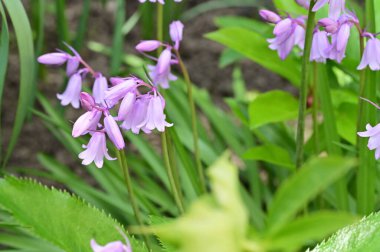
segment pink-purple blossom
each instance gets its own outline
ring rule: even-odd
[[[125,142],[119,127],[112,115],[106,115],[104,118],[104,128],[108,136],[117,149],[121,150],[122,149],[125,147]]]
[[[337,20],[345,8],[345,0],[318,0],[314,6],[313,9],[314,12],[317,11],[323,7],[324,5],[328,3],[329,5],[329,17],[335,20]]]
[[[260,9],[259,14],[263,20],[267,21],[266,22],[275,24],[281,21],[281,17],[276,13],[268,10],[261,10]]]
[[[65,91],[61,94],[57,94],[57,98],[61,101],[61,105],[66,107],[69,103],[70,104],[75,108],[79,108],[80,102],[80,95],[82,88],[82,77],[80,73],[74,73],[70,78],[67,86]]]
[[[112,158],[108,153],[108,151],[106,145],[106,140],[105,133],[101,131],[97,132],[92,132],[91,135],[92,135],[88,144],[87,145],[83,145],[84,151],[79,154],[79,158],[83,160],[82,163],[84,165],[88,165],[93,162],[95,163],[95,164],[98,168],[102,168],[104,162],[104,158],[108,159],[109,160],[115,160],[115,158]]]
[[[97,104],[101,104],[105,106],[105,91],[106,91],[108,87],[108,83],[106,78],[99,73],[98,72],[98,76],[95,79],[95,80],[92,91],[93,91],[93,96]]]
[[[305,8],[305,9],[309,9],[310,5],[310,0],[296,0],[296,3],[301,6]]]
[[[314,61],[322,63],[325,63],[328,56],[327,51],[330,45],[326,31],[322,31],[318,30],[314,33],[313,37],[310,57],[310,61]]]
[[[378,159],[380,158],[380,124],[377,124],[377,125],[373,127],[369,124],[367,124],[366,127],[366,131],[356,133],[361,137],[369,137],[368,146],[369,150],[375,150],[375,158]]]
[[[372,34],[366,33],[370,37],[367,42],[360,64],[357,69],[361,70],[368,66],[371,70],[376,71],[380,70],[380,40],[374,37]]]
[[[87,134],[88,132],[96,130],[97,127],[99,122],[102,115],[102,112],[95,108],[90,111],[88,111],[81,116],[77,119],[73,126],[72,132],[72,136],[74,137],[78,137],[82,135]]]

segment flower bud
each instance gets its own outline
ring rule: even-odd
[[[159,47],[161,46],[161,42],[156,40],[145,40],[147,41],[142,41],[136,46],[136,50],[140,51],[141,52],[150,52],[155,50]]]
[[[80,96],[80,100],[82,108],[86,109],[87,111],[91,111],[95,105],[95,102],[92,96],[89,94],[85,92],[81,92]]]
[[[281,17],[277,14],[271,11],[267,10],[261,10],[260,9],[259,14],[263,19],[264,20],[267,22],[276,24],[277,23],[280,21],[281,21]]]
[[[182,40],[183,36],[183,30],[184,26],[182,22],[178,21],[173,21],[170,25],[170,36],[172,40],[175,44],[175,49],[179,50],[179,45]]]
[[[64,53],[60,53],[56,52],[58,53],[48,53],[41,56],[37,59],[39,63],[47,65],[60,65],[64,64],[67,60],[68,58],[68,54]]]
[[[333,20],[334,19],[328,18],[322,18],[324,19],[320,19],[318,22],[319,25],[325,28],[326,32],[331,33],[335,33],[338,29],[338,22]]]

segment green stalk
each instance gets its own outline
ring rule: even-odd
[[[317,85],[318,79],[318,66],[317,62],[314,62],[313,65],[313,95],[312,112],[314,139],[314,149],[315,155],[319,155],[320,150],[319,149],[319,145],[318,138],[319,140],[318,120],[318,106],[319,102],[318,95],[318,83]]]
[[[357,209],[360,214],[369,214],[374,210],[376,198],[375,197],[376,169],[376,162],[372,152],[368,150],[367,146],[368,138],[358,138],[358,145],[359,165],[357,177]],[[360,76],[361,78],[360,82],[361,86],[359,95],[372,101],[376,101],[376,87],[377,73],[368,69],[363,70]],[[376,120],[376,108],[370,104],[360,100],[359,105],[358,131],[364,131],[367,123],[375,126]],[[366,27],[369,32],[376,32],[375,13],[374,4],[373,0],[366,0],[366,11],[365,15],[366,19]],[[365,42],[361,41],[362,46],[361,51],[363,51],[364,43]]]
[[[163,41],[163,8],[164,8],[162,4],[157,4],[157,35],[157,40],[159,41]],[[160,47],[158,50],[158,54],[160,54],[162,49]]]
[[[193,92],[192,85],[189,74],[185,65],[178,50],[175,50],[176,55],[187,86],[188,102],[190,107],[191,113],[192,128],[193,134],[194,154],[198,173],[201,186],[203,192],[207,191],[206,190],[206,187],[205,178],[201,161],[200,154],[198,139],[197,118],[195,105],[193,96]]]
[[[139,226],[143,226],[144,224],[141,218],[141,216],[137,202],[134,193],[131,179],[127,162],[127,159],[124,151],[116,149],[116,153],[119,165],[122,171],[124,176],[124,180],[126,187],[128,191],[130,201],[136,220],[139,225]],[[145,234],[143,237],[146,244],[149,250],[150,244],[147,236]]]
[[[177,206],[181,214],[184,213],[184,206],[181,197],[180,188],[176,186],[178,185],[174,177],[175,172],[173,172],[173,168],[169,157],[167,138],[167,134],[164,130],[161,135],[162,147],[163,156],[165,165],[167,172],[173,195]]]
[[[296,168],[300,168],[303,162],[304,148],[304,142],[305,120],[306,114],[307,96],[308,84],[310,73],[310,59],[312,40],[314,26],[315,14],[312,10],[315,3],[311,0],[310,5],[306,29],[306,35],[305,40],[303,61],[301,70],[302,74],[301,79],[300,93],[299,102],[299,110],[297,127],[296,152]]]

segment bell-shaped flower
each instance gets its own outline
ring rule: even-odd
[[[328,56],[327,51],[330,45],[329,42],[326,31],[321,31],[317,30],[314,34],[312,42],[312,45],[310,57],[310,61],[314,61],[318,62],[325,63]]]
[[[135,47],[137,51],[142,52],[150,52],[155,50],[159,48],[162,44],[160,41],[154,40],[144,40],[146,41],[142,41]]]
[[[329,3],[329,17],[335,20],[337,20],[342,12],[344,11],[345,7],[345,0],[318,0],[314,6],[313,9],[314,12],[319,10],[320,9],[327,3]]]
[[[281,17],[277,14],[274,12],[267,10],[261,10],[260,9],[259,14],[263,20],[267,21],[265,22],[276,24],[281,21]]]
[[[115,120],[111,115],[106,115],[104,119],[104,128],[108,136],[117,149],[121,150],[122,149],[126,146],[125,145],[124,139],[121,133],[120,129]]]
[[[82,108],[83,108],[88,111],[92,111],[95,106],[95,101],[93,97],[89,94],[85,92],[81,92],[80,97],[80,101]]]
[[[144,132],[149,134],[151,131],[145,128],[145,124],[142,122],[145,122],[149,103],[148,95],[144,95],[139,97],[135,102],[129,114],[125,119],[121,125],[121,127],[125,130],[130,130],[135,134],[139,134],[140,130],[143,130]]]
[[[368,148],[371,150],[376,150],[375,153],[375,158],[378,159],[380,158],[380,124],[378,124],[374,127],[373,127],[369,124],[367,124],[366,127],[366,131],[356,133],[361,137],[369,137]]]
[[[138,127],[143,128],[143,127],[149,130],[157,129],[158,131],[163,132],[165,131],[165,127],[169,127],[173,126],[173,124],[166,122],[166,116],[164,113],[164,105],[160,96],[154,95],[150,100],[148,105],[146,118],[145,119]]]
[[[295,45],[299,47],[299,48],[303,49],[305,37],[305,30],[303,27],[304,23],[304,19],[305,18],[301,17],[296,19],[287,18],[277,23],[275,27],[273,32],[276,37],[268,40],[270,44],[269,48],[273,50],[277,50],[278,54],[281,59],[285,59],[289,54]]]
[[[104,106],[106,105],[105,100],[105,93],[108,87],[107,79],[99,73],[95,80],[93,87],[93,95],[96,103]]]
[[[74,108],[79,108],[80,102],[80,95],[82,87],[82,78],[81,73],[78,72],[71,76],[68,83],[66,90],[61,94],[57,94],[57,98],[61,101],[61,105],[65,106],[71,103]]]
[[[322,27],[326,30],[326,32],[333,34],[334,33],[338,30],[339,26],[338,22],[330,18],[323,18],[318,21],[318,25]]]
[[[182,41],[183,37],[183,32],[184,26],[182,22],[180,21],[173,21],[170,25],[170,34],[171,40],[175,43],[174,48],[177,50],[179,50],[180,42]]]
[[[348,23],[343,23],[339,28],[337,32],[333,34],[332,35],[332,43],[329,49],[327,50],[328,56],[330,59],[335,60],[340,63],[342,61],[345,56],[345,54],[350,34],[351,25]]]
[[[82,135],[86,134],[90,131],[96,130],[98,124],[102,114],[102,112],[96,109],[87,112],[80,116],[74,124],[72,131],[72,136],[74,137],[78,137]]]
[[[84,165],[90,165],[93,161],[98,168],[102,168],[104,161],[103,162],[104,157],[109,160],[115,160],[115,158],[112,158],[108,153],[108,151],[106,145],[106,140],[105,133],[103,132],[93,132],[89,142],[88,144],[83,146],[86,150],[85,150],[79,154],[79,158],[83,160],[82,163]],[[96,250],[99,251],[103,251],[101,250]]]
[[[361,62],[357,69],[360,70],[364,69],[365,67],[369,66],[370,69],[374,71],[380,70],[380,41],[376,38],[372,36],[367,42],[361,61]]]
[[[77,72],[78,68],[80,64],[80,61],[78,57],[76,56],[70,56],[70,57],[67,62],[66,68],[66,72],[67,76],[71,76],[72,75],[76,72]]]
[[[120,105],[118,113],[118,120],[123,121],[128,117],[131,112],[133,108],[134,104],[136,100],[136,93],[134,92],[130,92],[126,94],[126,95],[123,99]]]
[[[70,57],[70,55],[66,53],[60,52],[55,52],[53,53],[49,53],[39,56],[37,60],[39,63],[47,65],[56,65],[58,66],[64,64]]]
[[[149,72],[150,77],[152,78],[153,82],[155,85],[159,85],[163,88],[165,89],[169,88],[169,81],[172,81],[178,79],[172,74],[171,73],[171,66],[172,62],[171,55],[172,57],[171,50],[167,47],[161,54],[158,60],[158,62],[156,66],[148,66]]]
[[[93,239],[92,239],[90,244],[93,251],[94,252],[132,252],[132,249],[130,244],[128,240],[127,239],[127,244],[123,244],[121,241],[117,241],[111,242],[105,245],[106,246],[101,246]]]
[[[136,87],[137,85],[136,78],[132,77],[125,79],[121,82],[111,87],[106,91],[105,92],[105,96],[106,104],[107,104],[112,107],[113,106],[119,102],[122,98],[124,98],[127,93],[133,91]]]

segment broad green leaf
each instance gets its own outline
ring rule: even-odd
[[[251,30],[260,34],[265,35],[265,37],[273,36],[272,35],[272,33],[273,27],[271,26],[266,23],[258,21],[254,19],[244,17],[236,16],[223,16],[221,17],[216,17],[214,23],[220,28],[237,27],[244,28],[248,30]]]
[[[329,157],[327,158],[315,158],[306,163],[300,170],[284,182],[280,187],[275,195],[272,203],[269,208],[268,217],[268,232],[273,233],[283,226],[294,217],[297,212],[310,200],[323,190],[342,177],[351,169],[353,168],[356,163],[354,159],[338,157]]]
[[[239,61],[243,59],[245,59],[245,57],[239,53],[229,48],[226,48],[222,53],[219,60],[219,66],[220,68],[224,68],[231,64],[232,64]]]
[[[116,221],[102,212],[68,193],[48,188],[30,180],[20,179],[13,177],[8,177],[4,179],[0,179],[0,206],[11,213],[14,218],[23,225],[29,228],[31,232],[47,240],[66,251],[91,251],[90,244],[90,240],[94,238],[101,244],[105,244],[109,242],[123,239],[118,230],[122,228]],[[132,244],[134,251],[146,251],[143,246],[131,237],[130,240]]]
[[[270,91],[259,95],[250,103],[249,108],[250,124],[251,128],[256,128],[264,125],[269,123],[280,122],[289,120],[297,118],[298,110],[298,101],[290,94],[284,91],[274,90],[276,91]]]
[[[16,144],[29,108],[31,104],[30,103],[36,93],[35,86],[33,82],[34,78],[34,71],[36,60],[34,55],[33,40],[32,33],[27,15],[21,1],[19,0],[5,0],[3,3],[9,14],[16,36],[19,54],[20,63],[20,77],[18,105],[17,106],[16,115],[11,136],[3,163],[3,167],[5,165],[11,155]]]
[[[293,84],[299,87],[300,79],[300,62],[293,57],[289,57],[285,60],[280,59],[275,51],[269,49],[268,44],[265,37],[260,34],[253,31],[238,27],[230,27],[228,28],[224,28],[217,31],[206,34],[205,37],[228,47],[240,53],[253,61],[274,72],[286,78]]]
[[[325,238],[329,235],[337,230],[346,226],[358,220],[358,217],[344,212],[319,211],[299,218],[285,226],[273,235],[268,238],[267,244],[270,249],[277,250],[298,251],[301,246],[306,244],[311,241],[318,241]]]
[[[212,193],[204,196],[193,203],[188,212],[181,217],[173,221],[151,228],[159,237],[164,242],[176,247],[175,251],[182,252],[192,252],[196,251],[209,252],[222,252],[241,251],[243,247],[248,226],[248,219],[247,210],[242,202],[239,189],[238,170],[228,159],[228,155],[224,155],[209,168],[208,174],[211,181]]]
[[[352,225],[344,228],[336,233],[328,240],[322,243],[313,249],[307,251],[314,252],[333,252],[337,251],[342,252],[363,252],[378,251],[380,247],[380,213],[375,213],[365,218],[358,223]]]
[[[243,156],[244,159],[254,160],[267,162],[270,163],[277,165],[282,166],[291,170],[295,168],[288,151],[276,145],[262,145],[264,146],[260,146],[249,149]]]

